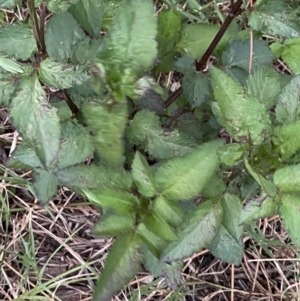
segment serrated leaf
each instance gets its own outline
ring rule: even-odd
[[[155,174],[155,178],[158,189],[162,196],[171,201],[188,200],[198,194],[213,174],[219,162],[216,153],[216,149],[223,144],[222,140],[215,140],[202,145],[190,153],[184,156],[168,160],[167,162],[162,164],[157,170]]]
[[[210,251],[211,251],[214,256],[221,259],[226,262],[231,264],[240,265],[243,255],[244,250],[244,246],[242,242],[235,239],[228,232],[224,226],[221,226],[216,236],[209,246]]]
[[[132,186],[132,181],[131,174],[124,171],[115,171],[109,168],[102,166],[96,166],[94,165],[90,166],[82,165],[77,166],[73,166],[60,170],[56,171],[56,175],[58,178],[60,183],[65,186],[71,189],[93,189],[103,187],[114,187],[119,188],[128,189]]]
[[[82,109],[82,112],[85,119],[86,123],[91,130],[95,146],[101,157],[112,166],[121,166],[124,161],[124,144],[123,137],[127,120],[127,101],[122,103],[115,103],[111,105],[108,103],[85,103]]]
[[[41,169],[35,169],[33,173],[34,182],[33,184],[34,190],[38,199],[44,204],[45,204],[57,193],[58,187],[58,181],[52,171],[48,171]]]
[[[60,132],[60,128],[59,119],[57,115],[56,109],[52,108],[47,101],[47,97],[35,73],[30,77],[23,78],[19,83],[17,92],[11,103],[10,115],[14,124],[23,137],[24,141],[30,145],[36,152],[40,160],[46,167],[50,167],[54,160],[59,150]]]
[[[141,153],[137,151],[135,154],[132,165],[132,174],[133,180],[137,186],[138,188],[139,193],[146,197],[153,197],[157,191],[153,172],[149,166],[146,160]]]
[[[168,201],[162,197],[157,197],[153,202],[153,212],[157,213],[160,216],[173,227],[180,225],[183,220],[185,213],[181,207],[181,206],[176,203]]]
[[[182,56],[184,57],[180,57],[174,64],[175,69],[179,72],[183,74],[188,74],[186,73],[194,72],[196,71],[195,64],[195,60],[190,57],[186,56]]]
[[[17,2],[17,0],[0,0],[0,8],[9,9],[11,9],[15,7]]]
[[[123,288],[134,276],[140,269],[143,258],[141,251],[142,242],[137,235],[133,234],[127,234],[121,236],[117,238],[110,251],[107,257],[104,268],[98,281],[93,294],[93,301],[107,301],[111,299],[113,295]]]
[[[13,96],[16,89],[16,84],[20,79],[20,77],[16,75],[12,75],[12,74],[1,70],[0,73],[0,104],[7,107],[12,99]]]
[[[275,197],[276,193],[276,187],[274,183],[268,180],[261,175],[259,174],[255,171],[254,170],[249,163],[246,157],[245,156],[244,161],[245,165],[248,171],[255,180],[259,183],[263,190],[267,195],[271,197]]]
[[[53,15],[50,20],[47,24],[45,30],[45,41],[47,52],[49,57],[59,62],[65,62],[72,57],[74,53],[79,42],[85,39],[85,35],[83,31],[79,26],[77,22],[71,14],[67,12]]]
[[[86,67],[81,65],[75,65],[58,63],[47,57],[40,65],[39,71],[39,79],[44,83],[49,86],[60,89],[65,89],[70,88],[77,85],[81,85],[89,79],[88,71]]]
[[[282,90],[279,96],[279,100],[276,109],[276,117],[277,121],[281,123],[286,123],[284,124],[295,122],[300,119],[300,75],[293,78]]]
[[[153,211],[152,211],[144,217],[143,221],[148,230],[149,230],[159,237],[165,240],[169,241],[173,241],[178,239],[177,235],[175,234],[173,230],[164,219]]]
[[[234,166],[236,163],[236,161],[240,160],[245,152],[248,148],[248,145],[241,145],[236,143],[233,143],[225,145],[219,147],[217,151],[217,154],[221,162],[229,166]]]
[[[239,221],[240,224],[247,225],[252,224],[259,219],[261,219],[273,216],[276,214],[276,210],[278,205],[278,202],[273,198],[271,198],[267,197],[262,203],[257,201],[256,199],[252,200],[248,203],[246,205],[242,210]]]
[[[62,169],[82,162],[90,156],[91,156],[94,150],[93,143],[92,145],[91,137],[86,129],[82,126],[78,124],[74,123],[70,121],[68,121],[62,124],[62,139],[58,155],[57,160],[58,161],[56,165],[59,169]]]
[[[25,61],[29,59],[37,52],[37,48],[34,36],[32,30],[23,23],[16,23],[14,24],[7,25],[0,28],[0,54],[7,55],[16,59]]]
[[[201,73],[193,72],[189,72],[184,75],[182,83],[183,92],[183,96],[186,98],[190,105],[191,109],[198,107],[210,98],[211,92],[211,87],[209,79],[207,76]]]
[[[198,252],[209,244],[213,239],[217,233],[221,223],[222,217],[222,207],[220,202],[206,201],[198,206],[191,214],[187,217],[185,222],[179,230],[179,241],[172,242],[163,252],[162,256],[162,260],[166,262],[171,262],[175,260],[180,260],[187,257],[192,255],[193,253]]]
[[[268,138],[271,128],[270,116],[267,112],[266,107],[255,98],[250,96],[246,96],[241,86],[222,71],[214,67],[211,70],[211,77],[214,95],[220,109],[221,117],[217,120],[224,126],[231,136],[240,141],[246,141],[250,138],[252,143],[255,145],[259,145]],[[215,107],[212,107],[212,108],[215,113]]]
[[[274,182],[277,186],[281,192],[286,192],[291,193],[295,192],[300,192],[300,165],[298,164],[299,165],[294,165],[286,166],[282,168],[275,171],[274,176]]]
[[[186,135],[182,133],[177,130],[169,131],[171,130],[163,130],[160,125],[159,115],[158,117],[155,113],[146,110],[142,110],[135,115],[130,125],[127,129],[127,136],[132,143],[149,152],[149,154],[155,158],[161,159],[165,159],[186,154],[192,151],[197,145],[196,141]]]
[[[286,159],[290,157],[297,152],[300,148],[300,140],[298,135],[300,128],[300,120],[298,120],[298,121],[280,126],[275,127],[273,133],[272,142],[274,143],[275,147],[275,151],[280,153],[282,158]]]
[[[47,6],[50,11],[56,14],[60,14],[67,11],[70,7],[71,5],[76,3],[82,0],[46,0]]]
[[[255,30],[272,35],[279,35],[285,37],[295,37],[300,36],[300,28],[299,23],[297,19],[293,19],[289,13],[288,7],[283,0],[262,0],[255,8],[251,13],[249,17],[248,24]]]
[[[115,236],[129,231],[134,228],[135,220],[134,216],[130,215],[128,215],[106,214],[100,218],[100,220],[95,226],[93,229],[93,233],[98,236]]]
[[[118,213],[123,214],[130,213],[136,211],[139,204],[139,199],[130,193],[125,191],[119,190],[116,188],[112,189],[112,188],[101,187],[101,188],[91,190],[83,189],[83,193],[85,194],[88,199],[97,205],[102,207],[115,210]]]
[[[69,10],[77,21],[85,30],[96,38],[100,36],[100,32],[101,28],[103,15],[104,13],[103,0],[79,0],[76,4],[71,6]]]
[[[283,194],[282,197],[282,202],[280,208],[280,214],[283,221],[285,227],[288,232],[288,233],[292,240],[296,245],[300,246],[300,231],[299,233],[300,225],[300,200],[299,195],[287,194]]]
[[[269,66],[263,66],[257,69],[251,74],[247,80],[247,89],[248,89],[247,93],[252,96],[258,99],[261,103],[265,105],[267,109],[271,109],[277,102],[279,93],[281,92],[281,87],[280,74],[275,71],[274,69]]]

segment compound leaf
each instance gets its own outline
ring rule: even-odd
[[[15,23],[17,24],[12,24],[4,26],[5,27],[0,28],[0,54],[7,55],[16,59],[23,60],[25,61],[29,59],[37,52],[37,48],[34,36],[32,30],[25,25],[25,23]]]
[[[294,165],[286,166],[282,168],[275,171],[274,176],[274,182],[277,186],[281,192],[286,192],[291,193],[295,192],[300,192],[300,165],[298,164],[299,165]]]
[[[193,253],[198,252],[209,244],[213,239],[217,233],[221,224],[222,216],[222,207],[220,202],[206,201],[198,206],[189,216],[187,216],[186,220],[179,230],[179,240],[170,243],[168,247],[164,250],[161,257],[163,261],[167,262],[171,262],[175,260],[180,260],[187,257],[192,255]]]
[[[49,58],[45,59],[40,65],[39,72],[39,77],[42,82],[49,86],[60,89],[65,89],[70,88],[76,85],[80,85],[87,81],[89,77],[86,66],[78,65],[64,64],[56,62]]]
[[[44,91],[35,73],[31,77],[27,77],[20,80],[16,94],[12,101],[10,112],[10,115],[14,124],[23,137],[24,141],[30,145],[36,152],[40,160],[47,168],[51,166],[59,150],[60,134],[60,127],[59,120],[56,109],[52,108],[47,101],[46,93]]]
[[[50,58],[60,62],[65,62],[72,57],[74,53],[79,42],[85,39],[85,35],[83,31],[79,26],[77,22],[71,14],[67,12],[60,14],[55,14],[52,16],[45,29],[45,41],[47,52]]]
[[[184,156],[168,160],[167,162],[162,164],[157,170],[155,174],[155,178],[158,189],[162,196],[171,201],[188,200],[197,195],[201,190],[213,174],[219,163],[216,152],[217,148],[223,144],[222,140],[215,140],[202,145],[194,150],[190,153]]]
[[[141,251],[141,247],[143,243],[140,239],[137,234],[130,234],[132,233],[117,237],[115,242],[112,247],[107,257],[104,270],[103,270],[95,288],[93,296],[93,301],[106,301],[111,299],[113,295],[123,288],[135,275],[139,271],[141,264],[143,260],[143,256]]]
[[[46,0],[47,6],[50,11],[56,14],[60,14],[67,11],[70,7],[71,5],[76,3],[77,2],[82,0]]]

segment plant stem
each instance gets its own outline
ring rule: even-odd
[[[75,103],[74,103],[66,90],[63,90],[64,96],[65,96],[65,100],[69,107],[72,112],[72,117],[76,117],[75,116],[79,111],[79,109]]]

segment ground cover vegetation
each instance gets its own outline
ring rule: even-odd
[[[117,293],[144,267],[155,277],[164,276],[168,286],[175,290],[184,283],[181,278],[184,260],[205,248],[222,261],[239,267],[244,256],[245,236],[262,243],[263,235],[256,222],[267,217],[280,216],[295,248],[300,247],[300,103],[300,42],[299,3],[295,1],[274,0],[248,1],[176,1],[124,0],[116,1],[94,0],[66,0],[28,1],[2,0],[0,4],[3,13],[0,28],[0,105],[8,109],[8,116],[21,138],[9,156],[2,179],[26,188],[45,206],[56,195],[60,187],[65,187],[98,207],[102,216],[92,229],[96,237],[115,237],[94,290],[93,301],[108,301]],[[182,85],[168,92],[168,73]],[[11,18],[4,11],[20,11],[20,7],[27,12],[18,19]],[[11,170],[31,172],[32,183]],[[266,253],[271,254],[267,246],[261,243],[261,247]],[[273,68],[280,61],[285,69]],[[28,257],[36,252],[27,248]],[[38,286],[50,290],[51,284]],[[33,290],[32,296],[41,293]]]

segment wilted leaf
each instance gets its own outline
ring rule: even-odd
[[[300,192],[300,165],[298,164],[299,165],[294,165],[286,166],[282,168],[275,171],[274,176],[274,182],[277,186],[281,192],[292,192],[290,193],[296,192]]]

